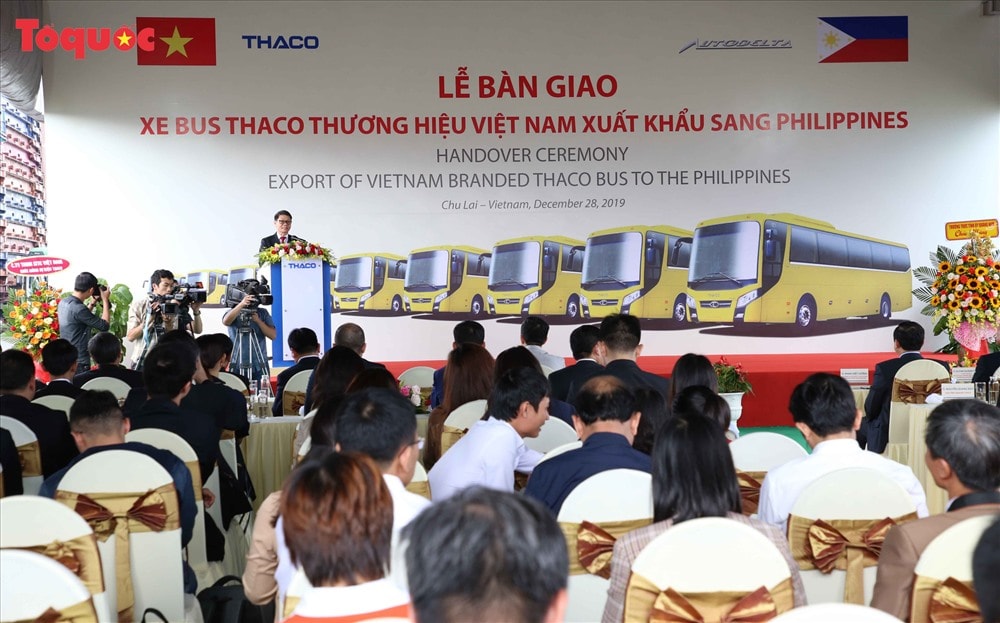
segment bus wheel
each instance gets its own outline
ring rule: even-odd
[[[479,316],[483,311],[483,302],[482,298],[477,294],[472,301],[470,309],[470,313],[475,316]]]
[[[568,300],[566,307],[566,317],[572,319],[579,317],[579,298],[575,295],[571,295]]]
[[[796,307],[796,313],[795,324],[801,329],[808,329],[813,327],[816,321],[816,305],[814,299],[809,295],[805,295],[799,301]]]
[[[885,319],[889,319],[891,316],[891,300],[888,294],[884,293],[881,298],[879,309],[879,314],[881,318]]]
[[[402,309],[402,302],[400,297],[397,295],[392,298],[391,304],[391,312],[395,314],[401,313]]]
[[[673,320],[679,323],[685,323],[687,320],[687,306],[686,295],[681,294],[676,299],[674,303],[672,315]]]

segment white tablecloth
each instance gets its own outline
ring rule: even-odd
[[[303,418],[299,416],[285,416],[274,418],[251,419],[250,434],[244,441],[243,449],[248,471],[256,491],[256,498],[254,502],[254,510],[272,492],[280,489],[292,467],[292,448],[296,427]]]

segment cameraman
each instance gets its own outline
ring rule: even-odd
[[[255,288],[244,292],[242,300],[226,313],[221,322],[228,328],[229,336],[235,345],[229,368],[257,381],[263,376],[270,376],[265,338],[274,340],[276,336],[276,328],[270,313],[260,305]],[[249,335],[260,354],[260,358],[252,356],[252,344],[245,339],[241,339],[241,329],[245,329],[244,335]]]
[[[60,335],[71,342],[77,349],[78,368],[76,373],[81,373],[90,369],[90,359],[86,345],[92,334],[92,330],[108,331],[110,318],[109,290],[105,287],[100,286],[98,280],[92,273],[82,272],[76,278],[72,295],[64,298],[58,303],[57,316],[60,327]],[[92,312],[99,297],[102,302],[102,311],[100,319]],[[89,304],[84,302],[90,300]]]
[[[201,302],[193,302],[188,305],[177,303],[173,298],[175,280],[172,272],[165,269],[158,269],[153,272],[150,279],[150,291],[147,296],[134,301],[130,307],[128,329],[125,337],[135,344],[133,351],[132,364],[133,369],[140,370],[146,353],[156,344],[158,337],[167,331],[179,329],[199,334],[203,331],[200,308]],[[166,313],[172,309],[176,309],[175,313]]]

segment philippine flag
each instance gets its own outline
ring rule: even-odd
[[[820,63],[870,62],[908,62],[908,16],[870,16],[868,17],[820,17],[818,24],[818,54]]]

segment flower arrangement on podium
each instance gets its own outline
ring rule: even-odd
[[[284,259],[297,260],[320,259],[328,263],[334,261],[335,257],[330,249],[324,247],[317,243],[302,241],[294,241],[292,242],[276,244],[258,253],[256,257],[263,264],[272,264],[279,263]]]
[[[36,360],[40,360],[42,348],[59,337],[59,324],[57,312],[58,304],[62,294],[61,290],[49,287],[43,280],[30,290],[16,290],[11,300],[3,305],[2,312],[4,324],[3,335],[11,340],[15,348],[26,351]]]
[[[961,352],[961,366],[972,366],[978,357],[988,352],[988,343],[997,341],[1000,336],[1000,256],[989,238],[982,238],[974,234],[958,253],[942,245],[929,255],[933,266],[915,268],[913,274],[924,286],[912,291],[915,297],[926,305],[921,312],[935,320],[933,331],[936,336],[946,332],[950,339],[950,344],[944,348],[944,352]]]

